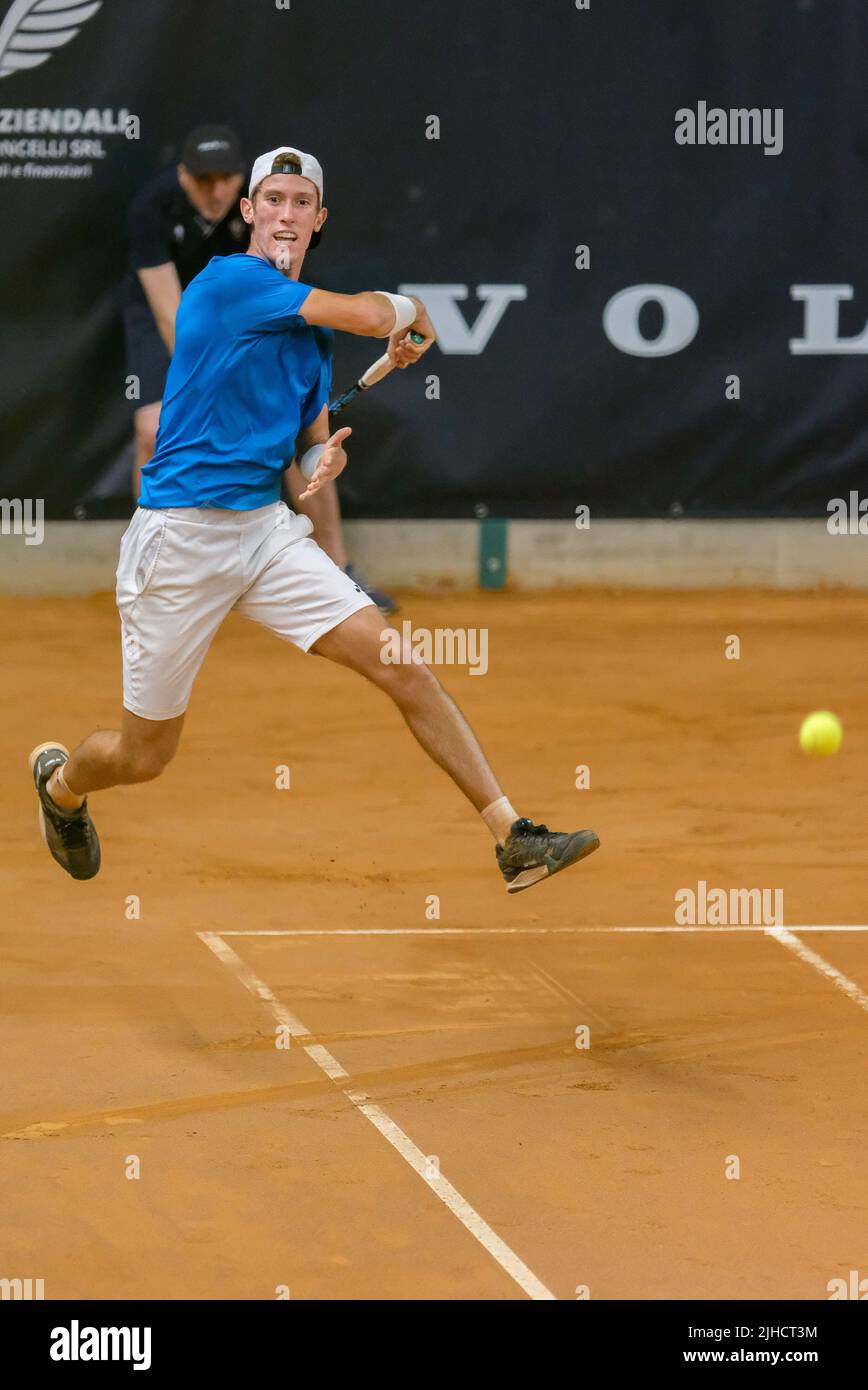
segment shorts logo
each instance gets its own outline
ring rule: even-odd
[[[101,8],[102,0],[96,0],[83,4],[78,0],[14,0],[0,27],[0,77],[5,77],[23,69],[32,69],[46,62],[54,49],[64,46],[78,34],[80,26]]]

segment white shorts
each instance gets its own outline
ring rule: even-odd
[[[175,717],[186,711],[195,678],[210,644],[223,619],[232,610],[245,615],[305,651],[351,614],[371,604],[371,600],[309,537],[313,528],[309,518],[293,513],[283,502],[248,511],[201,508],[137,509],[121,541],[116,590],[122,630],[124,707],[143,718],[159,721]]]

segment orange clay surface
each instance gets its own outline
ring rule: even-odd
[[[518,810],[559,829],[594,826],[603,848],[585,863],[521,895],[506,897],[488,833],[443,774],[427,762],[389,703],[361,680],[232,617],[219,632],[196,686],[179,755],[158,782],[95,794],[90,806],[103,843],[103,869],[92,883],[73,883],[51,860],[39,837],[27,752],[50,737],[74,746],[91,728],[118,726],[121,654],[114,600],[0,600],[4,641],[2,757],[2,1042],[0,1278],[44,1278],[46,1298],[273,1298],[281,1285],[295,1298],[572,1299],[583,1285],[594,1299],[826,1298],[829,1279],[868,1272],[865,1158],[868,1135],[868,932],[797,933],[799,926],[868,923],[866,642],[868,596],[744,593],[649,595],[589,591],[552,596],[474,595],[406,596],[402,613],[418,626],[488,628],[489,674],[442,669]],[[816,957],[813,964],[764,931],[624,932],[610,929],[675,925],[675,893],[704,879],[710,886],[782,889],[785,923]],[[845,741],[836,758],[809,761],[796,745],[801,716],[819,706],[843,718]],[[724,659],[729,634],[741,638],[741,660]],[[578,765],[590,766],[590,790],[575,789]],[[279,766],[290,767],[291,789],[275,789]]]

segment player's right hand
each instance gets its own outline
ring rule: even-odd
[[[393,366],[402,369],[417,361],[433,344],[436,339],[436,334],[423,302],[414,296],[409,296],[418,309],[417,319],[409,327],[391,335],[389,339],[388,354]],[[425,337],[425,341],[422,345],[414,343],[409,336],[413,332]]]

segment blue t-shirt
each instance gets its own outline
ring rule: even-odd
[[[213,257],[205,269],[192,280],[182,295],[175,323],[175,349],[168,373],[154,455],[142,471],[141,507],[211,507],[239,510],[258,508],[280,498],[280,475],[293,457],[296,435],[319,416],[330,390],[332,331],[308,326],[298,313],[312,287],[287,278],[266,261],[249,254]]]

